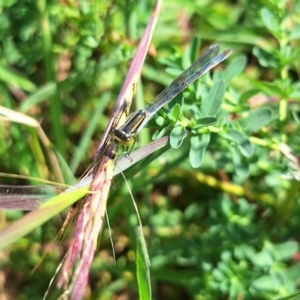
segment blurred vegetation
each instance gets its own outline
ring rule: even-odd
[[[202,93],[208,93],[207,87],[222,77],[227,87],[217,125],[202,132],[210,135],[210,140],[200,152],[194,149],[202,142],[189,135],[178,149],[171,149],[132,178],[128,179],[142,218],[150,255],[153,299],[277,299],[296,293],[299,289],[299,201],[300,171],[299,156],[300,44],[300,16],[299,1],[244,1],[212,1],[188,0],[184,2],[165,0],[145,65],[133,110],[142,107],[149,102],[182,70],[199,54],[198,47],[204,48],[213,42],[234,49],[231,57],[215,70],[212,80],[207,77],[188,90],[182,114],[187,118],[193,109],[192,98],[200,102]],[[90,164],[127,71],[138,42],[149,19],[154,2],[144,1],[11,1],[1,2],[0,27],[0,104],[15,111],[20,111],[38,120],[57,151],[75,176],[79,177]],[[104,230],[99,248],[92,267],[86,299],[110,299],[123,296],[138,299],[135,275],[136,217],[125,181],[120,176],[112,188],[108,206],[108,213],[116,256],[114,264],[108,228]],[[41,299],[68,246],[68,233],[61,239],[53,241],[65,217],[60,215],[1,253],[1,294],[9,299]],[[35,131],[27,126],[12,122],[0,121],[1,138],[0,142],[1,172],[20,174],[56,181]],[[1,213],[1,223],[21,218],[21,212],[10,211]],[[151,129],[144,129],[138,138],[139,145],[148,143],[151,139]],[[32,182],[2,177],[1,184],[28,184]],[[195,162],[197,152],[203,158]]]

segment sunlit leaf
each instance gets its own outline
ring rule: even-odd
[[[241,126],[242,124],[243,128],[249,132],[254,132],[266,125],[271,121],[272,117],[272,111],[268,108],[266,108],[262,107],[255,110],[250,111],[247,117],[241,121]]]
[[[223,73],[223,79],[226,83],[230,82],[233,78],[241,74],[244,70],[246,66],[246,57],[244,56],[239,56],[237,57],[236,57],[232,60],[230,62],[226,68]]]
[[[152,294],[151,290],[150,267],[150,263],[149,256],[145,239],[142,231],[140,227],[137,231],[137,248],[136,257],[137,255],[136,261],[137,267],[136,271],[138,284],[139,294],[139,299],[146,300],[151,300],[151,294]]]
[[[208,134],[203,134],[201,135],[193,136],[191,139],[191,146],[189,154],[189,159],[191,164],[193,168],[197,168],[201,165],[204,153],[206,148],[210,141],[210,135]]]
[[[6,228],[0,231],[0,238],[1,240],[0,249],[2,249],[13,243],[33,230],[58,214],[65,209],[69,207],[84,196],[85,196],[88,191],[87,187],[73,191],[63,193],[55,197],[48,201],[39,208],[29,213],[23,217]]]
[[[186,129],[184,127],[180,126],[177,126],[173,128],[170,134],[170,143],[171,147],[176,149],[179,148],[183,141],[187,135]]]
[[[279,16],[276,16],[274,11],[272,11],[266,7],[265,7],[260,10],[261,15],[262,19],[264,22],[264,23],[269,30],[276,33],[280,31],[280,21],[278,17]]]
[[[225,92],[225,87],[223,82],[222,81],[218,81],[210,90],[209,92],[203,100],[202,102],[201,109],[203,116],[214,116],[217,114],[221,107]]]

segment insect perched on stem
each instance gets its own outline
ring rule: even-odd
[[[219,46],[216,44],[212,44],[193,64],[180,75],[164,90],[156,97],[154,101],[145,108],[138,111],[129,116],[123,125],[118,128],[113,128],[111,134],[113,139],[120,144],[127,144],[134,138],[134,134],[140,132],[152,117],[165,105],[173,99],[188,86],[211,69],[226,59],[231,53],[231,49],[226,50],[220,54],[218,54],[219,50]]]

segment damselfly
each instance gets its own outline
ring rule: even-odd
[[[164,90],[156,97],[154,101],[145,108],[133,113],[125,122],[121,127],[112,129],[112,136],[116,142],[126,144],[130,142],[134,134],[138,133],[159,110],[173,99],[189,85],[208,71],[226,59],[231,54],[232,50],[228,49],[219,54],[219,46],[215,44],[212,44],[194,63],[179,76]]]

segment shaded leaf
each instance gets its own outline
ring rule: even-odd
[[[253,146],[245,135],[238,131],[233,129],[229,129],[226,135],[224,135],[224,137],[233,141],[236,143],[239,149],[244,156],[249,157],[252,155],[253,151]]]
[[[259,47],[254,47],[253,50],[254,57],[255,55],[259,61],[260,65],[264,67],[278,68],[279,66],[279,62],[274,55],[274,54],[269,52],[264,49],[258,48]]]
[[[244,155],[240,155],[242,154],[238,151],[235,151],[235,148],[233,148],[233,151],[231,151],[233,159],[235,173],[237,174],[239,178],[238,178],[241,183],[247,177],[249,173],[249,165],[248,161]]]
[[[215,117],[202,117],[204,118],[200,118],[196,120],[196,125],[192,127],[194,128],[192,129],[196,129],[202,127],[208,126],[213,124],[217,122],[219,120]]]

